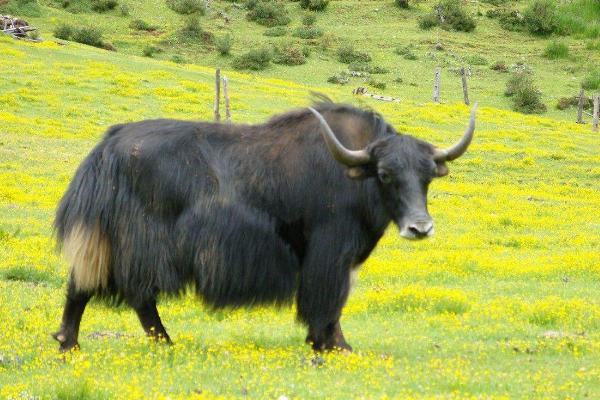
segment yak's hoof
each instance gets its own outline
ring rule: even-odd
[[[59,347],[60,352],[67,352],[73,350],[77,350],[80,348],[77,340],[69,338],[67,334],[66,334],[61,331],[52,334],[51,336],[60,343],[60,349]]]

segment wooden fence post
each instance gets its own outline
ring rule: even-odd
[[[223,78],[223,92],[225,104],[225,117],[227,122],[230,122],[231,120],[230,100],[229,96],[228,85],[228,79],[225,75]]]
[[[579,96],[578,107],[577,119],[577,123],[582,124],[584,123],[583,118],[584,101],[585,97],[584,89],[581,89]]]
[[[434,81],[433,100],[435,102],[440,103],[440,95],[441,75],[441,68],[436,68],[434,77]]]
[[[220,121],[220,114],[219,110],[220,100],[220,69],[216,69],[215,84],[215,91],[214,112],[214,121],[216,122]]]
[[[462,67],[460,73],[461,71],[462,82],[464,98],[464,103],[467,105],[471,104],[470,103],[469,99],[467,81],[466,72],[464,67]]]
[[[592,131],[594,132],[598,132],[599,119],[600,103],[600,94],[599,96],[598,94],[593,97],[594,101],[593,114]]]

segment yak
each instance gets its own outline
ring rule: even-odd
[[[339,320],[356,272],[393,220],[404,238],[421,239],[434,234],[433,222],[427,210],[427,188],[433,179],[448,174],[447,163],[466,152],[475,131],[475,106],[464,136],[450,148],[441,149],[407,134],[400,134],[376,112],[321,99],[311,107],[286,112],[260,124],[251,125],[158,119],[112,126],[79,167],[57,209],[54,225],[58,243],[70,264],[66,301],[59,331],[53,334],[63,352],[78,347],[78,332],[85,306],[93,296],[115,303],[125,302],[136,311],[145,333],[156,340],[172,342],[155,307],[159,293],[177,295],[191,288],[210,309],[268,304],[288,304],[295,300],[298,320],[308,327],[307,342],[317,351],[337,349],[353,350],[343,336]]]

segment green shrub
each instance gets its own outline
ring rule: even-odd
[[[498,72],[507,72],[510,70],[504,61],[497,61],[489,67],[491,69]]]
[[[429,29],[435,26],[439,26],[446,30],[451,30],[469,32],[473,31],[476,26],[475,20],[470,16],[467,13],[459,0],[441,0],[438,4],[434,6],[431,12],[423,16],[419,20],[419,26],[423,29]]]
[[[339,49],[337,53],[338,59],[341,63],[349,64],[353,62],[370,62],[372,57],[368,54],[363,52],[359,52],[354,50],[353,46],[348,45]]]
[[[75,30],[72,35],[72,40],[82,44],[88,45],[96,47],[103,47],[102,35],[102,31],[100,29],[93,27],[82,27]]]
[[[144,48],[142,54],[146,57],[153,57],[157,52],[158,54],[161,50],[155,46],[149,45],[145,47]]]
[[[349,71],[364,72],[371,74],[384,74],[389,73],[389,70],[383,67],[370,65],[369,63],[363,62],[354,62],[350,63],[348,67]]]
[[[579,103],[579,96],[573,96],[571,97],[563,97],[559,99],[557,103],[556,108],[560,110],[564,110],[571,107],[578,107]],[[583,108],[586,109],[593,109],[593,99],[588,97],[584,97]]]
[[[284,4],[277,1],[269,0],[260,0],[250,9],[247,15],[248,19],[261,25],[270,27],[277,26],[287,25],[291,20],[285,7]]]
[[[368,85],[377,89],[384,90],[386,89],[386,84],[383,82],[375,80],[371,78],[367,82]]]
[[[171,61],[178,64],[182,64],[186,62],[185,58],[182,55],[176,54],[171,57]]]
[[[149,31],[149,32],[157,30],[158,26],[151,25],[144,21],[140,19],[135,19],[130,22],[129,27],[135,30],[142,31]]]
[[[547,35],[553,33],[557,28],[557,9],[555,0],[533,0],[526,9],[524,13],[524,23],[530,33],[537,35]]]
[[[470,65],[486,65],[489,63],[488,60],[483,57],[479,55],[470,55],[465,57],[465,61]]]
[[[203,0],[166,0],[166,4],[170,9],[178,14],[183,15],[188,15],[195,14],[204,15],[205,11],[205,4]]]
[[[115,9],[118,4],[118,0],[93,0],[91,4],[91,8],[93,11],[101,13],[109,11]]]
[[[395,53],[402,56],[404,58],[408,60],[417,60],[418,56],[414,53],[412,45],[408,45],[403,47],[399,47],[395,49]]]
[[[544,57],[551,59],[569,58],[569,47],[564,43],[556,41],[552,41],[554,42],[549,43],[546,48],[544,52]]]
[[[600,89],[600,68],[597,68],[590,70],[586,76],[583,80],[581,86],[583,89],[590,90],[595,90]]]
[[[293,66],[296,65],[301,65],[306,63],[306,57],[302,48],[296,45],[290,44],[275,47],[273,54],[273,63]]]
[[[55,28],[53,33],[56,38],[66,40],[70,40],[72,37],[75,30],[76,29],[72,26],[64,23],[59,25]]]
[[[276,27],[268,28],[263,34],[264,36],[275,37],[279,37],[284,36],[287,34],[287,30],[285,27],[281,26],[274,26]]]
[[[128,5],[126,4],[121,4],[119,8],[119,12],[121,16],[129,16],[130,14],[130,10]]]
[[[395,0],[395,3],[398,7],[406,9],[409,8],[409,4],[408,0]]]
[[[523,14],[518,11],[514,10],[509,10],[501,13],[498,20],[501,27],[506,30],[511,31],[520,31],[524,29],[525,23]]]
[[[316,16],[313,14],[307,14],[309,15],[305,15],[302,20],[302,24],[305,26],[313,26],[316,22]]]
[[[293,33],[293,36],[298,37],[304,39],[315,39],[320,37],[323,36],[323,32],[320,28],[313,26],[303,26],[296,28]]]
[[[193,14],[185,16],[183,25],[179,33],[180,33],[181,38],[185,39],[196,40],[201,39],[204,32],[203,31],[198,16]]]
[[[257,49],[251,50],[244,54],[234,59],[232,63],[233,68],[240,70],[263,70],[267,68],[272,58],[272,53],[267,49],[263,48],[261,49]]]
[[[340,73],[330,76],[327,80],[327,82],[335,84],[344,85],[348,83],[349,81],[349,74],[345,72],[340,72]]]
[[[542,95],[539,89],[535,87],[532,75],[528,73],[520,72],[522,73],[514,73],[507,82],[505,93],[506,96],[512,97],[513,101],[513,110],[527,114],[542,113],[546,111],[546,106],[542,103],[541,98]]]
[[[329,0],[300,0],[300,6],[304,9],[308,9],[312,11],[322,11],[326,9],[329,3]]]
[[[234,41],[233,36],[228,33],[228,34],[225,35],[220,37],[215,40],[215,45],[218,51],[221,55],[229,55]]]

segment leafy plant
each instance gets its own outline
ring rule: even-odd
[[[303,49],[299,46],[292,44],[284,44],[275,48],[273,54],[273,63],[293,66],[296,65],[301,65],[306,63],[306,57]]]
[[[542,93],[534,84],[532,74],[522,72],[518,73],[514,73],[507,82],[505,93],[506,96],[512,97],[513,101],[513,110],[527,114],[542,113],[546,111],[546,105],[542,103],[541,99]]]
[[[235,69],[242,70],[263,70],[267,68],[270,63],[272,58],[272,54],[270,50],[265,48],[255,49],[251,50],[244,54],[238,57],[233,60],[232,65]]]
[[[227,33],[226,35],[220,37],[215,40],[215,46],[220,54],[223,55],[229,55],[234,41],[233,37],[231,34]]]
[[[285,27],[281,26],[276,26],[266,30],[263,34],[264,36],[275,37],[279,37],[284,36],[287,34],[287,30]]]
[[[544,57],[551,59],[555,59],[568,58],[569,56],[569,47],[563,42],[554,41],[549,43],[546,48],[544,52]]]
[[[313,26],[303,26],[296,28],[293,33],[293,36],[298,37],[304,39],[315,39],[320,37],[323,36],[323,32],[320,28]]]
[[[553,33],[557,28],[557,17],[556,15],[557,9],[555,0],[533,0],[526,9],[524,13],[524,23],[530,33],[538,35],[547,35]]]
[[[423,29],[429,29],[435,26],[440,26],[442,29],[469,32],[473,31],[476,26],[475,20],[470,16],[469,16],[459,0],[442,0],[434,6],[431,12],[425,15],[419,19],[419,26]]]
[[[329,3],[329,0],[300,0],[300,6],[305,9],[308,9],[312,11],[322,11],[326,9]]]
[[[272,0],[260,0],[254,4],[247,14],[248,19],[262,25],[269,27],[287,25],[291,20],[285,7],[282,3]]]
[[[340,48],[337,53],[338,61],[344,63],[349,64],[353,62],[371,62],[371,56],[367,53],[363,52],[355,51],[352,45],[347,45]]]

